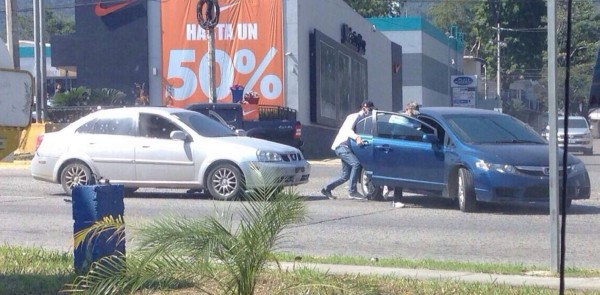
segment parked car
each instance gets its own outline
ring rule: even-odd
[[[456,199],[462,212],[476,211],[478,202],[513,203],[549,202],[549,147],[547,142],[530,127],[512,116],[493,111],[469,108],[449,107],[428,107],[420,109],[420,114],[415,118],[398,113],[379,111],[374,111],[372,115],[358,122],[356,132],[363,138],[364,144],[359,146],[352,142],[352,148],[363,165],[360,188],[364,194],[373,199],[381,199],[383,185],[398,190]],[[585,164],[569,153],[566,165],[559,160],[560,167],[566,166],[567,175],[567,193],[566,206],[570,206],[573,200],[590,198],[590,181]]]
[[[243,130],[247,136],[264,139],[296,147],[302,150],[303,143],[301,135],[302,124],[296,118],[296,110],[287,107],[263,105],[257,105],[255,109],[247,112],[255,112],[256,118],[252,120],[245,119],[243,105],[238,103],[195,103],[186,107],[186,109],[199,112],[225,124],[233,129]]]
[[[592,129],[585,117],[579,116],[568,116],[568,139],[567,144],[569,152],[582,152],[586,155],[593,155],[593,142]],[[557,141],[559,145],[564,148],[565,139],[564,124],[565,117],[562,116],[557,119]],[[549,126],[547,126],[546,131],[542,134],[548,141],[549,137]]]
[[[277,186],[291,186],[308,182],[311,168],[300,150],[293,147],[255,138],[238,136],[230,129],[220,123],[197,112],[177,108],[155,107],[134,107],[102,110],[89,114],[57,132],[47,133],[40,138],[31,166],[32,176],[36,179],[60,184],[69,195],[74,186],[88,183],[92,177],[108,179],[111,183],[124,185],[127,193],[142,187],[197,189],[207,189],[214,199],[231,200],[242,196],[244,190],[253,189],[265,184],[260,177],[277,176]]]

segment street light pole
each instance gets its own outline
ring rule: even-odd
[[[501,48],[500,36],[500,32],[501,28],[499,23],[497,23],[496,31],[497,31],[496,41],[497,43],[497,72],[496,77],[497,87],[496,91],[497,93],[497,97],[501,102],[501,76],[500,78],[501,71],[500,46]]]

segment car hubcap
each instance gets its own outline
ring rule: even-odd
[[[228,196],[234,192],[237,186],[237,179],[235,175],[231,170],[225,169],[218,169],[214,174],[212,181],[214,189],[220,194],[224,196]]]
[[[87,184],[88,178],[84,170],[80,167],[73,167],[72,169],[68,170],[65,177],[66,179],[66,184],[71,188],[75,186]]]
[[[464,194],[465,196],[464,182],[463,178],[460,174],[458,180],[458,195],[459,201],[461,206],[464,206]]]

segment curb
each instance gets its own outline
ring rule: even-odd
[[[515,286],[531,286],[553,288],[560,288],[560,277],[550,277],[526,275],[507,275],[487,273],[481,273],[462,271],[431,270],[429,269],[412,269],[374,266],[343,265],[331,264],[280,262],[280,267],[285,270],[292,270],[296,268],[305,268],[312,269],[331,274],[377,275],[380,276],[392,276],[425,280],[435,279],[468,282],[477,282],[491,284],[499,284]],[[565,289],[592,290],[600,290],[600,277],[581,278],[579,277],[566,277],[564,283]]]

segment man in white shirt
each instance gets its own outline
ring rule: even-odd
[[[330,181],[326,186],[321,189],[321,193],[330,199],[337,199],[332,194],[332,190],[338,186],[349,180],[348,193],[348,198],[353,199],[365,199],[365,197],[357,191],[358,173],[361,166],[359,160],[353,153],[350,147],[350,140],[355,141],[358,145],[362,144],[362,140],[360,136],[355,133],[354,128],[357,122],[370,114],[375,105],[370,101],[366,100],[361,103],[361,108],[359,112],[353,113],[347,116],[332,144],[331,148],[342,161],[342,172],[340,176]]]

